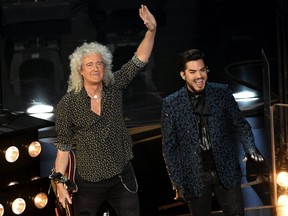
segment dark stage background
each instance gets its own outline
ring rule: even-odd
[[[209,67],[209,81],[228,83],[234,93],[244,90],[253,90],[259,98],[255,103],[238,103],[252,126],[257,145],[271,163],[270,142],[266,137],[267,133],[264,117],[264,108],[265,94],[263,85],[262,56],[264,50],[270,68],[272,100],[285,102],[287,97],[280,98],[282,90],[279,86],[279,80],[283,75],[283,56],[287,55],[287,38],[283,37],[283,26],[287,26],[287,1],[261,0],[244,0],[240,1],[222,0],[183,0],[179,1],[169,0],[146,1],[130,0],[121,1],[111,0],[70,0],[62,1],[58,0],[24,1],[2,0],[1,7],[0,55],[1,59],[1,110],[17,113],[25,113],[31,105],[46,104],[55,107],[58,101],[66,93],[69,73],[69,64],[68,57],[76,47],[84,42],[98,41],[108,46],[114,54],[113,69],[117,70],[124,63],[131,58],[146,29],[138,16],[139,4],[147,4],[158,21],[157,37],[152,57],[144,72],[140,73],[125,92],[124,103],[126,121],[135,144],[135,158],[133,162],[140,186],[139,192],[143,215],[160,215],[159,207],[174,203],[174,193],[169,182],[161,152],[160,114],[162,98],[184,86],[177,67],[177,57],[179,52],[189,48],[198,48],[206,53],[206,63]],[[55,150],[52,145],[54,138],[54,127],[49,127],[39,131],[44,148],[41,163],[42,176],[49,176],[55,157]],[[269,205],[252,187],[244,187],[246,207]],[[170,211],[187,212],[187,208],[181,205],[164,211],[163,215]],[[240,163],[244,174],[243,184],[247,183],[245,163]],[[243,156],[243,150],[239,147],[239,161]],[[265,187],[260,189],[260,193],[268,193]],[[48,120],[54,122],[53,111]],[[214,210],[218,208],[216,202]]]

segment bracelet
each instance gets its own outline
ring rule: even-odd
[[[68,181],[67,177],[62,174],[63,173],[58,172],[57,173],[53,173],[48,177],[51,179],[55,181],[55,182],[62,183],[66,183]]]
[[[62,174],[63,173],[58,172],[56,173],[51,173],[53,174],[49,175],[49,178],[55,182],[55,184],[63,183],[63,185],[65,188],[67,190],[71,192],[76,192],[78,189],[77,185],[72,181]]]

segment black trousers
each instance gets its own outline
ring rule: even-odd
[[[232,189],[224,189],[221,185],[217,174],[214,170],[210,172],[204,172],[203,177],[204,185],[205,185],[202,196],[198,198],[193,199],[189,202],[189,206],[190,212],[193,216],[207,216],[211,215],[212,194],[214,194],[217,200],[223,211],[224,216],[244,216],[245,214],[244,210],[243,197],[240,183]]]
[[[83,180],[80,176],[76,174],[75,180],[78,186],[78,191],[73,199],[74,207],[76,216],[96,216],[105,200],[107,202],[111,205],[118,216],[140,216],[140,210],[138,197],[137,190],[137,184],[133,169],[131,164],[128,164],[125,169],[121,176],[116,176],[109,179],[98,182],[90,182]]]

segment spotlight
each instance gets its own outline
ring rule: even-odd
[[[13,181],[9,183],[8,186],[12,186],[20,183],[16,181]]]
[[[19,215],[23,213],[25,211],[26,207],[26,203],[24,199],[22,198],[16,198],[12,203],[12,210],[14,214]]]
[[[3,216],[4,214],[4,208],[2,204],[0,204],[0,216]]]
[[[47,177],[43,178],[36,180],[32,181],[28,181],[9,187],[3,188],[0,192],[0,204],[2,204],[5,210],[5,213],[3,213],[3,216],[17,216],[15,215],[24,216],[41,216],[55,216],[55,203],[56,199],[55,194],[50,192],[51,190],[51,180]],[[1,208],[0,211],[1,214]]]
[[[10,146],[5,152],[5,158],[8,162],[12,163],[16,161],[18,159],[19,155],[19,149],[15,146]]]
[[[243,92],[234,93],[233,95],[236,101],[239,102],[248,102],[258,100],[259,98],[255,92],[251,91],[241,91]]]
[[[34,205],[37,207],[35,208],[42,209],[47,205],[48,201],[48,196],[43,192],[41,192],[37,194],[34,199]]]
[[[279,205],[277,206],[288,206],[288,195],[282,195],[280,196],[279,196],[277,204]]]
[[[31,181],[37,180],[41,178],[39,176],[35,176],[31,178]]]
[[[288,172],[286,171],[280,171],[282,172],[278,173],[276,182],[277,182],[278,185],[285,188],[288,188]]]
[[[31,157],[33,157],[33,158],[38,156],[41,152],[41,144],[37,141],[33,141],[29,146],[28,148],[28,152]]]
[[[36,114],[43,113],[49,113],[53,112],[54,109],[53,106],[44,104],[36,104],[38,105],[34,105],[30,107],[27,109],[27,113],[32,114],[38,113]]]

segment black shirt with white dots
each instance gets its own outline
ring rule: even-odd
[[[123,91],[137,74],[143,69],[146,63],[142,62],[135,56],[118,71],[114,72],[114,83],[107,86],[103,84],[101,99],[101,115],[95,114],[91,109],[90,98],[84,88],[79,93],[71,92],[67,93],[59,102],[56,109],[56,116],[55,127],[57,135],[57,142],[53,143],[56,148],[65,151],[75,150],[76,156],[76,169],[80,176],[87,181],[96,182],[113,177],[121,173],[126,164],[133,158],[132,145],[132,140],[128,133],[123,116],[123,110],[122,97]]]

